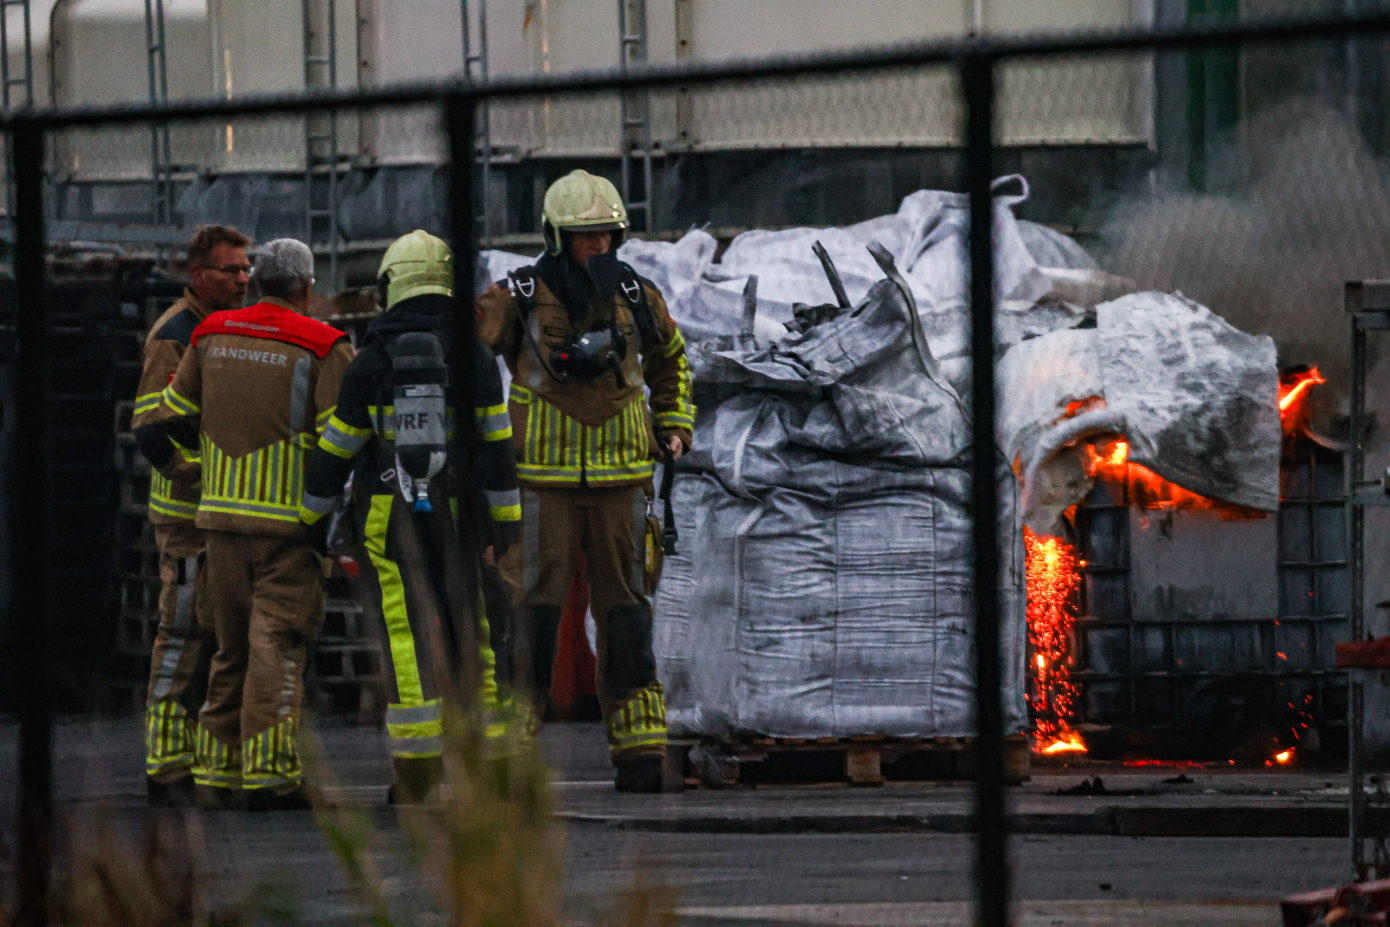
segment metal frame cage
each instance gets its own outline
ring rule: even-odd
[[[1304,41],[1390,34],[1390,15],[1134,30],[947,43],[927,43],[753,62],[665,67],[643,66],[636,54],[617,72],[411,85],[372,91],[319,90],[297,95],[34,112],[20,111],[0,116],[0,128],[9,134],[13,208],[17,352],[14,374],[15,440],[13,478],[16,484],[40,488],[50,479],[49,373],[55,361],[45,295],[45,150],[49,132],[129,124],[159,127],[186,120],[337,112],[387,106],[439,106],[447,139],[448,212],[459,277],[456,293],[473,294],[480,183],[477,142],[482,109],[490,104],[549,95],[635,92],[878,72],[929,65],[956,69],[965,115],[963,188],[968,192],[973,446],[971,509],[974,523],[973,592],[975,606],[977,759],[975,883],[979,924],[1003,927],[1010,919],[999,613],[1000,552],[995,530],[1000,504],[995,494],[994,257],[991,223],[1000,65],[1023,60],[1129,52],[1221,50],[1252,42]],[[26,542],[12,546],[12,613],[16,682],[22,697],[17,835],[20,897],[15,924],[46,924],[53,826],[50,622],[54,597],[49,556],[54,536],[51,492],[11,493],[10,532]],[[631,143],[623,167],[644,174],[641,117],[630,112]],[[474,312],[462,301],[454,317],[456,344],[467,344],[474,336]],[[451,378],[461,391],[472,378],[461,368]],[[472,352],[455,349],[455,363],[466,369]]]

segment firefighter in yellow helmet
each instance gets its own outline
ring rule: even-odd
[[[397,804],[431,801],[442,778],[441,741],[441,698],[460,657],[455,621],[473,611],[451,601],[449,577],[464,569],[448,500],[455,492],[445,424],[464,421],[475,427],[479,487],[490,507],[494,547],[504,552],[517,530],[521,515],[511,443],[512,434],[499,371],[491,353],[478,343],[474,360],[474,415],[455,418],[446,404],[450,314],[453,308],[454,262],[448,244],[419,229],[394,241],[383,258],[378,279],[386,309],[368,328],[359,353],[345,374],[336,409],[307,465],[302,520],[313,525],[330,512],[350,473],[353,480],[354,521],[366,556],[359,558],[369,610],[377,613],[386,638],[387,724],[396,776],[389,798]],[[490,627],[480,612],[479,634],[483,667],[481,702],[489,738],[503,734]]]
[[[513,376],[509,400],[522,491],[523,539],[502,561],[503,571],[518,596],[518,626],[529,632],[533,696],[539,711],[549,690],[557,629],[576,564],[582,554],[598,633],[598,687],[618,791],[660,791],[666,742],[665,706],[653,655],[645,535],[656,452],[679,456],[690,447],[694,413],[684,340],[656,287],[616,258],[628,222],[626,208],[609,180],[578,169],[553,183],[544,197],[543,223],[546,251],[534,266],[516,271],[477,300],[481,338],[503,356]]]

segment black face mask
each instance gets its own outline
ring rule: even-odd
[[[622,270],[615,250],[591,257],[586,265],[579,265],[567,251],[558,256],[544,253],[536,264],[537,273],[565,307],[571,324],[576,327],[582,326],[588,317],[591,301],[597,298],[601,301],[611,299],[618,290],[622,279]]]
[[[608,299],[616,292],[621,281],[621,273],[618,257],[615,249],[590,257],[586,268],[595,292],[601,298]]]

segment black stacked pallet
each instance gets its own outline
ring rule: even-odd
[[[136,706],[143,704],[149,656],[157,627],[159,591],[158,552],[147,512],[151,468],[139,452],[130,426],[143,355],[144,330],[136,330],[121,339],[117,352],[119,366],[134,377],[130,390],[114,402],[115,438],[114,458],[118,483],[116,526],[118,554],[116,620],[112,691],[121,704]],[[173,300],[167,295],[148,299],[140,311],[146,320],[156,319]]]
[[[131,668],[122,664],[112,617],[117,613],[118,539],[121,518],[117,436],[112,424],[118,401],[133,396],[138,381],[141,317],[128,291],[148,288],[143,268],[106,264],[86,274],[53,282],[48,292],[48,317],[51,323],[49,405],[52,462],[45,486],[10,485],[10,492],[49,492],[53,551],[51,578],[54,590],[54,638],[59,661],[56,688],[60,708],[82,708],[110,704],[113,693],[124,702],[123,681]]]
[[[328,581],[323,625],[313,649],[307,686],[312,702],[320,713],[346,715],[366,720],[382,715],[385,709],[380,648],[367,623],[368,619],[362,607],[353,599],[349,583],[344,577],[336,576]]]

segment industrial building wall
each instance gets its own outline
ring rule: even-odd
[[[1152,14],[1142,0],[1067,0],[1041,5],[1002,0],[942,5],[914,0],[757,0],[648,0],[647,59],[654,62],[723,60],[756,55],[796,53],[928,38],[956,38],[973,31],[1018,31],[1126,25],[1147,22]],[[653,108],[653,140],[661,150],[705,150],[946,145],[960,137],[951,78],[943,73],[927,77],[889,76],[829,86],[701,91],[679,107],[672,95]],[[270,0],[164,0],[170,98],[297,90],[304,87],[302,6]],[[1148,141],[1151,82],[1143,59],[1015,66],[1003,81],[1003,132],[1007,141],[1022,144],[1132,143]],[[143,0],[58,0],[50,14],[52,29],[36,29],[37,52],[51,74],[51,86],[36,88],[39,101],[67,105],[149,99]],[[460,7],[454,0],[364,0],[336,4],[337,84],[346,87],[448,77],[462,65]],[[493,75],[615,67],[618,63],[618,4],[563,0],[494,0],[487,8],[488,65]],[[601,98],[583,101],[553,100],[498,107],[492,121],[493,145],[515,157],[557,158],[614,155],[619,147],[618,100]],[[272,171],[302,168],[304,140],[279,122],[259,126],[199,127],[177,133],[174,162],[191,170]],[[439,163],[441,156],[431,115],[405,113],[342,128],[340,151],[367,164]],[[140,129],[117,143],[73,140],[58,155],[59,172],[76,180],[130,180],[149,174]],[[1069,83],[1104,91],[1055,96],[1067,103],[1040,111],[1030,104],[1048,90]],[[862,94],[866,105],[846,106],[845,94]]]
[[[659,229],[849,223],[884,213],[913,189],[956,185],[959,126],[947,70],[787,86],[650,96],[655,206],[651,227]],[[1206,178],[1208,162],[1219,165],[1231,122],[1293,96],[1319,95],[1355,111],[1372,141],[1387,137],[1384,76],[1366,71],[1352,88],[1328,85],[1344,50],[1310,48],[1277,63],[1259,48],[1243,51],[1234,70],[1201,54],[1010,64],[1003,76],[1000,103],[1004,169],[1027,173],[1036,193],[1020,215],[1088,233],[1125,191],[1156,182],[1180,187]],[[725,60],[756,53],[794,53],[900,40],[958,37],[970,31],[1023,31],[1181,22],[1189,13],[1187,0],[1070,0],[1047,4],[994,0],[942,4],[913,0],[755,0],[647,0],[647,58],[654,62]],[[302,119],[176,128],[172,142],[181,225],[220,219],[230,208],[255,235],[301,234],[305,139]],[[264,0],[167,0],[170,97],[291,90],[304,87],[302,5]],[[539,194],[553,177],[577,166],[618,175],[619,101],[611,98],[498,104],[489,111],[493,168],[488,205],[490,234],[533,233]],[[417,227],[443,230],[435,170],[443,155],[436,113],[424,109],[339,117],[338,150],[350,175],[343,186],[338,225],[345,239],[363,244]],[[52,6],[50,34],[40,0],[34,7],[38,101],[68,104],[149,98],[144,67],[143,0],[61,0]],[[338,0],[336,37],[338,86],[374,85],[454,76],[462,66],[462,27],[457,0]],[[492,75],[614,67],[618,61],[618,3],[568,0],[495,0],[487,5],[487,64]],[[75,132],[54,141],[55,177],[70,186],[56,201],[62,218],[130,223],[148,220],[149,133],[138,129],[94,137]],[[1282,0],[1278,11],[1252,1],[1232,12],[1251,15],[1312,9],[1318,4]],[[479,35],[476,2],[469,28]],[[1195,92],[1193,74],[1210,78]]]

